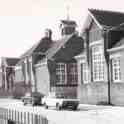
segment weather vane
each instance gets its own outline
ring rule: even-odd
[[[70,6],[68,4],[66,8],[67,12],[67,20],[71,19],[70,18],[69,12],[70,10]]]

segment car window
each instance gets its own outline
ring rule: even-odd
[[[50,95],[50,96],[47,97],[51,98],[56,98],[56,96]]]

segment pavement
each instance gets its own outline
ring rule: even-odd
[[[47,118],[50,122],[50,124],[85,124],[118,124],[123,124],[124,122],[124,107],[112,106],[108,106],[94,105],[80,104],[78,110],[76,111],[66,110],[58,111],[53,108],[45,109],[44,107],[38,106],[33,107],[29,105],[25,106],[23,104],[20,100],[8,99],[0,99],[0,107],[10,108],[11,109],[15,109],[19,111],[23,111],[36,113],[41,114],[47,117]]]

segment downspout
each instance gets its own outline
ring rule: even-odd
[[[91,59],[91,53],[90,49],[91,49],[89,46],[89,29],[86,29],[86,41],[85,39],[86,45],[86,51],[87,59],[88,69],[89,75],[88,73],[89,77],[88,81],[92,82],[93,81],[92,76],[92,66],[91,62],[92,64]]]
[[[111,82],[110,75],[110,67],[109,63],[110,65],[109,56],[109,52],[108,54],[107,50],[109,46],[110,39],[109,38],[109,34],[110,30],[105,30],[105,42],[103,43],[105,43],[104,47],[105,45],[104,51],[105,49],[105,56],[107,65],[107,69],[108,77],[107,75],[108,85],[108,104],[111,105],[111,85],[110,82],[111,84],[110,80]]]

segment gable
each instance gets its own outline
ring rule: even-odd
[[[92,21],[89,28],[89,41],[90,43],[96,41],[101,40],[103,36],[102,35],[102,31],[93,19]]]
[[[93,19],[89,27],[89,30],[92,30],[99,29],[99,27]]]
[[[102,27],[101,26],[97,21],[92,15],[93,14],[89,13],[84,23],[82,30],[82,32],[85,32],[86,29],[90,30],[97,29],[101,29]]]

